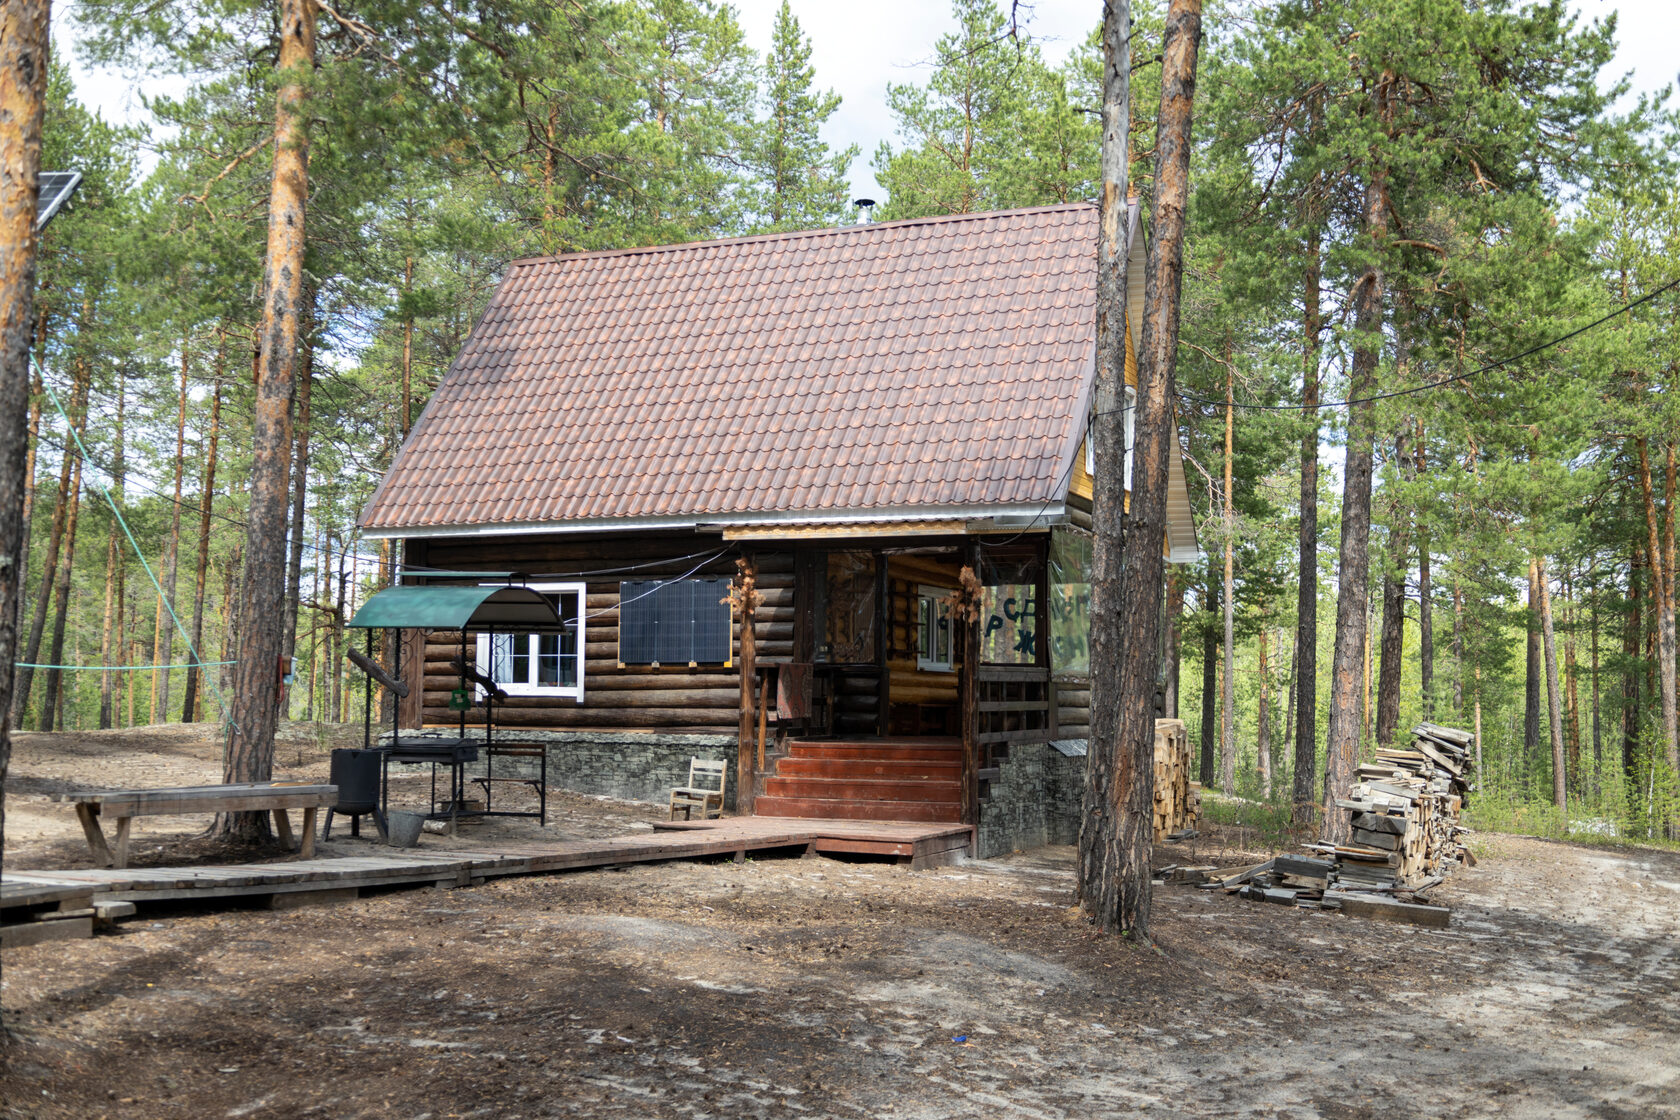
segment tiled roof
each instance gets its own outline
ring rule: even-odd
[[[1079,441],[1092,377],[1097,210],[1079,204],[516,261],[397,456],[361,521],[371,531],[514,528],[634,520],[640,523],[925,515],[932,511],[1038,506],[1065,495],[1067,467]]]

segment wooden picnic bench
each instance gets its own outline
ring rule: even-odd
[[[124,869],[127,865],[131,821],[135,816],[260,811],[272,812],[278,837],[286,848],[298,847],[305,859],[313,857],[317,810],[336,804],[339,788],[329,784],[266,782],[168,788],[51,794],[52,800],[73,804],[97,865]],[[301,845],[295,841],[287,810],[294,808],[303,809]],[[114,857],[103,832],[100,819],[116,818],[116,849]]]

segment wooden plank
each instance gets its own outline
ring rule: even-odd
[[[86,884],[57,881],[38,881],[20,878],[21,873],[7,870],[4,881],[0,881],[0,910],[40,906],[55,903],[69,903],[72,910],[86,905],[92,893]]]
[[[1364,896],[1353,892],[1327,892],[1325,899],[1339,902],[1342,913],[1368,918],[1441,929],[1449,928],[1450,910],[1444,907],[1400,902],[1394,900]]]
[[[18,925],[0,926],[0,948],[13,949],[49,941],[88,938],[92,936],[93,920],[91,915],[55,921],[44,921]]]
[[[269,901],[269,910],[284,910],[316,905],[334,904],[347,901],[353,901],[359,897],[359,888],[354,886],[301,891],[283,892],[273,894]]]
[[[1390,833],[1403,836],[1407,829],[1409,818],[1401,815],[1361,812],[1355,812],[1350,820],[1354,827],[1369,832]]]

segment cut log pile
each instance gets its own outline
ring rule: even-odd
[[[1184,840],[1196,836],[1200,814],[1202,784],[1191,780],[1193,765],[1190,741],[1184,721],[1176,719],[1157,719],[1155,725],[1154,758],[1154,800],[1153,835],[1155,842]]]
[[[1167,867],[1154,873],[1163,882],[1185,882],[1222,890],[1250,900],[1315,909],[1332,909],[1373,918],[1446,928],[1448,909],[1425,904],[1424,897],[1459,861],[1473,867],[1474,859],[1460,839],[1467,832],[1458,822],[1469,792],[1471,733],[1424,722],[1415,729],[1412,750],[1379,749],[1374,763],[1360,767],[1351,796],[1336,803],[1351,815],[1352,840],[1347,844],[1320,843],[1310,846],[1308,856],[1281,855],[1249,868]]]

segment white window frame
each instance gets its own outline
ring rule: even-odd
[[[576,670],[576,685],[540,685],[533,680],[526,682],[503,682],[501,688],[510,696],[569,698],[580,704],[584,702],[586,651],[587,584],[580,582],[545,582],[529,584],[530,589],[544,593],[576,594],[578,604]],[[476,668],[487,675],[491,673],[490,634],[481,633],[476,636]],[[537,669],[537,657],[531,656],[529,660],[533,679]],[[498,632],[497,637],[514,636],[520,631],[510,631],[506,636]],[[480,686],[476,691],[481,698],[485,692]],[[537,632],[531,632],[530,637],[538,637]],[[483,586],[502,586],[496,583]]]
[[[951,598],[955,592],[951,589],[928,585],[919,585],[917,596],[917,670],[937,672],[954,672],[954,654],[956,638],[956,628],[952,621]],[[921,624],[923,604],[932,601],[934,632],[933,647],[934,657],[924,657],[921,648]],[[942,616],[946,622],[947,646],[943,660],[938,657],[937,622]]]
[[[1128,385],[1124,389],[1123,424],[1125,450],[1123,464],[1123,486],[1128,493],[1132,488],[1132,470],[1135,445],[1136,387]],[[1085,462],[1086,474],[1094,480],[1095,472],[1095,430],[1093,417],[1087,428],[1087,436],[1085,442]]]

